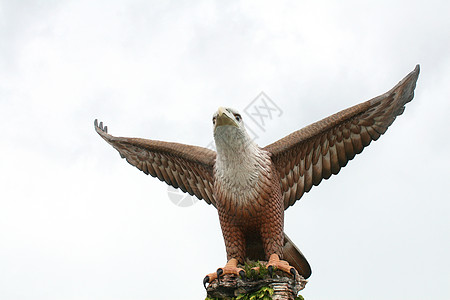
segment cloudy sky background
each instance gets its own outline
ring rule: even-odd
[[[142,137],[206,146],[212,141],[211,117],[218,106],[229,106],[242,110],[263,90],[284,113],[267,122],[257,141],[262,147],[300,128],[340,110],[386,92],[418,64],[422,66],[415,97],[385,135],[354,159],[339,175],[321,183],[286,212],[285,229],[312,264],[313,274],[302,294],[307,300],[328,299],[450,299],[449,198],[448,194],[450,86],[450,5],[445,1],[220,1],[4,1],[0,1],[0,126],[2,137],[0,152],[0,299],[201,299],[206,295],[201,282],[204,276],[226,262],[225,250],[215,209],[200,201],[189,207],[179,207],[170,201],[165,184],[138,171],[127,163],[94,132],[93,121],[96,117],[105,122],[113,135]]]

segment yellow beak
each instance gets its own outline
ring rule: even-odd
[[[215,127],[229,125],[238,127],[238,125],[235,120],[233,115],[229,112],[223,107],[219,107],[218,112],[216,119]]]

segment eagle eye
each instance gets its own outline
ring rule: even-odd
[[[242,118],[240,114],[234,114],[235,118],[238,122],[240,122]]]

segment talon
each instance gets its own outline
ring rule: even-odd
[[[223,276],[229,274],[240,276],[244,278],[246,274],[244,269],[240,268],[237,267],[238,261],[237,259],[231,258],[223,268],[219,268],[213,273],[208,274],[205,278],[204,281],[204,285],[206,285],[206,282],[212,283],[213,281],[217,279],[217,281],[220,285],[220,276]]]
[[[274,269],[272,265],[271,265],[267,267],[268,272],[271,278],[273,277],[273,273]]]
[[[294,281],[296,281],[297,270],[296,272],[295,268],[292,267],[290,270],[290,272],[293,276],[294,277]]]
[[[99,124],[100,129],[104,130],[103,129],[103,124],[102,120]]]
[[[223,269],[222,268],[218,268],[216,272],[217,274],[217,278],[219,284],[220,282],[220,277],[223,273]]]
[[[207,288],[206,285],[208,282],[209,284],[209,279],[210,279],[208,275],[203,279],[203,283],[205,290]]]
[[[288,262],[283,260],[280,260],[279,256],[276,254],[272,254],[270,257],[267,267],[268,270],[270,275],[272,276],[274,268],[275,269],[276,268],[281,271],[286,273],[291,274],[295,277],[293,278],[296,279],[297,271],[294,267],[290,266]]]
[[[95,118],[94,123],[95,127],[98,127],[98,120],[96,119]]]
[[[108,133],[108,127],[106,125],[104,128],[105,133]]]

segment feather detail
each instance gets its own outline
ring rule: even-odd
[[[326,179],[336,173],[373,141],[378,139],[405,109],[405,104],[412,100],[416,82],[419,72],[419,66],[409,74],[392,89],[386,93],[367,101],[344,110],[295,132],[262,149],[271,153],[271,158],[278,171],[285,204],[285,208],[295,203],[304,193],[309,191],[313,185],[318,185],[322,179]],[[295,192],[295,199],[293,199],[293,192]]]

